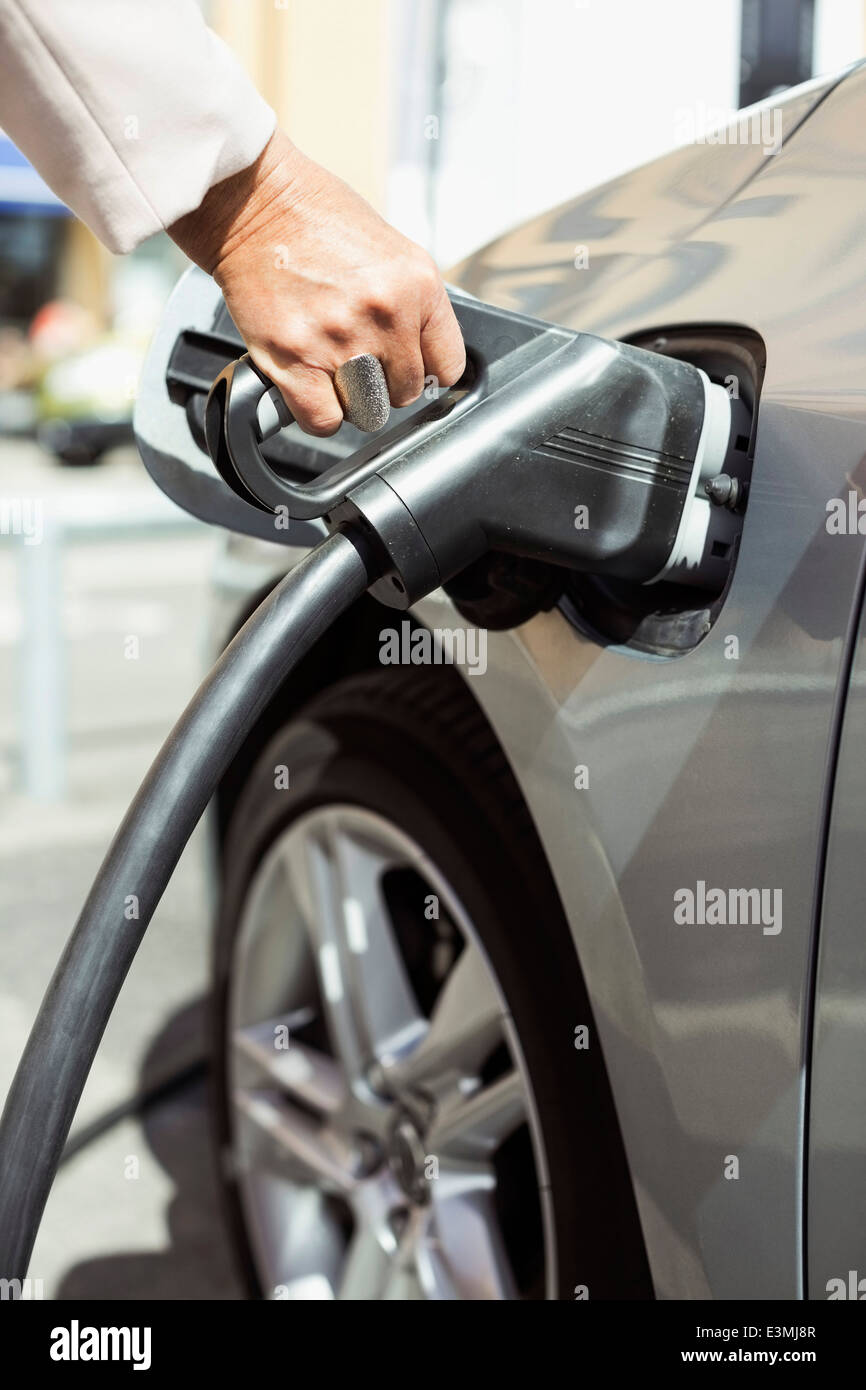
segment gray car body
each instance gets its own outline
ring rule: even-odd
[[[829,533],[826,504],[866,483],[866,319],[862,297],[866,211],[862,126],[866,102],[866,69],[855,68],[836,81],[810,84],[782,100],[782,148],[732,142],[689,146],[513,231],[459,266],[452,278],[482,299],[605,336],[628,337],[676,325],[739,324],[759,334],[767,347],[752,482],[739,559],[720,614],[708,635],[687,654],[663,660],[582,636],[557,608],[508,633],[489,633],[486,672],[466,677],[516,772],[556,879],[593,1006],[591,1045],[604,1049],[656,1291],[659,1298],[826,1298],[828,1280],[866,1269],[866,958],[861,942],[866,898],[862,829],[866,798],[866,640],[857,645],[864,537]],[[764,931],[761,925],[686,925],[675,920],[676,893],[700,883],[726,890],[759,888],[781,895],[781,930]],[[267,581],[275,551],[234,542],[224,601],[236,614]],[[440,591],[415,610],[432,629],[463,623]],[[544,922],[524,924],[543,951]],[[573,1046],[571,1035],[550,1038],[550,1048]]]
[[[866,1268],[866,1080],[863,826],[864,741],[845,729],[837,817],[831,821],[827,896],[821,912],[822,862],[835,742],[847,684],[846,644],[858,609],[864,538],[827,532],[827,501],[862,486],[866,431],[866,325],[862,310],[866,200],[861,138],[866,72],[858,68],[832,88],[802,91],[784,109],[785,143],[773,156],[756,146],[689,147],[520,229],[471,260],[457,274],[462,284],[483,298],[614,338],[675,325],[740,324],[759,332],[767,349],[752,484],[739,561],[721,615],[701,645],[682,657],[661,662],[577,638],[559,612],[539,617],[516,634],[491,640],[488,674],[473,685],[515,768],[553,867],[588,984],[630,1164],[656,1291],[662,1297],[826,1298],[827,1280]],[[726,889],[758,887],[781,892],[783,929],[676,924],[673,894],[700,881]],[[577,764],[588,767],[589,787],[574,790]],[[573,269],[578,244],[589,251],[586,269]],[[866,720],[862,694],[847,716]]]

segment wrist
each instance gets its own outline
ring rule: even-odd
[[[300,184],[304,165],[309,163],[283,132],[277,129],[255,162],[247,168],[212,186],[196,209],[180,218],[167,229],[170,236],[191,260],[219,280],[219,266],[256,228],[267,224],[277,205],[285,212],[286,202],[292,200],[292,190]]]

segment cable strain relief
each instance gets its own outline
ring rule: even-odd
[[[350,534],[371,574],[370,593],[388,607],[404,610],[441,585],[441,576],[434,557],[412,513],[390,485],[378,475],[372,475],[355,489],[323,519],[328,528]]]
[[[361,515],[342,518],[336,525],[331,525],[331,517],[324,518],[331,534],[339,533],[352,544],[362,562],[368,578],[368,587],[377,583],[381,578],[387,565],[387,554],[378,539]]]

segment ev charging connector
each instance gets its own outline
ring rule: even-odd
[[[247,356],[228,365],[214,381],[204,425],[211,454],[224,481],[243,499],[262,509],[300,519],[322,518],[329,530],[355,528],[379,554],[385,571],[371,592],[390,607],[406,608],[490,551],[512,553],[562,567],[650,583],[663,579],[712,586],[733,524],[731,512],[712,503],[705,487],[724,467],[731,424],[728,394],[688,362],[500,310],[454,292],[451,299],[467,345],[468,367],[462,381],[307,484],[293,480],[261,450],[270,430],[276,390]],[[281,424],[291,418],[282,405]]]

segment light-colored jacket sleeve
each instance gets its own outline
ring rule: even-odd
[[[0,124],[53,189],[113,252],[123,253],[197,207],[211,185],[249,166],[260,154],[274,129],[275,117],[230,51],[205,24],[194,0],[0,0]]]

